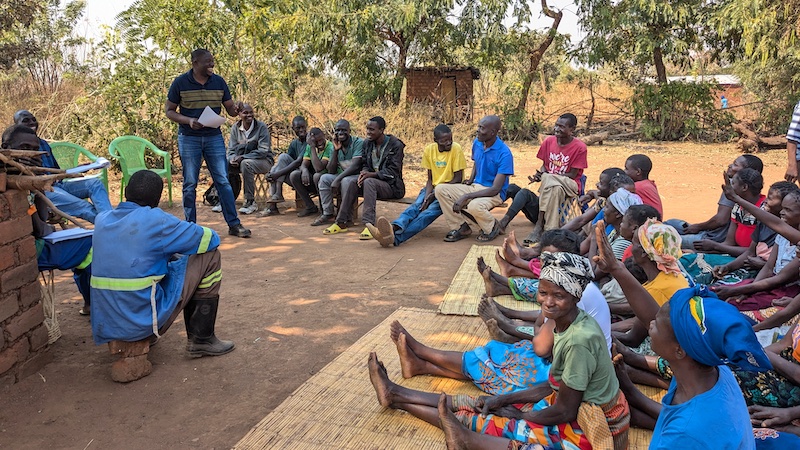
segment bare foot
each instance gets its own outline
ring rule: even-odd
[[[401,366],[402,377],[408,379],[420,374],[424,374],[427,372],[423,369],[424,365],[424,360],[420,359],[409,347],[407,343],[407,334],[400,334],[396,342],[396,346]]]
[[[512,309],[503,306],[496,302],[491,296],[484,295],[480,298],[489,302],[491,308],[497,311],[500,315],[504,316],[509,319],[513,319],[517,318],[515,313],[517,312]]]
[[[488,267],[483,257],[481,256],[477,258],[476,262],[477,266],[477,270],[481,273],[483,273],[486,268]]]
[[[521,259],[519,250],[518,250],[516,241],[510,237],[504,239],[502,247],[504,256],[509,260],[513,258],[514,259]]]
[[[461,424],[453,413],[447,406],[447,397],[445,393],[442,393],[439,399],[438,406],[440,425],[445,435],[446,445],[447,450],[467,450],[468,448],[465,436],[469,431]]]
[[[486,325],[491,336],[493,340],[506,343],[512,344],[521,340],[514,337],[504,332],[499,326],[497,320],[493,318],[486,321]]]
[[[510,293],[510,289],[505,290],[497,284],[499,283],[492,278],[493,272],[490,266],[486,265],[482,257],[478,257],[478,268],[484,281],[485,287],[485,293],[484,295],[492,297],[499,295],[507,295]]]
[[[509,269],[510,264],[502,257],[499,250],[496,250],[495,257],[497,264],[501,274],[505,277],[509,277],[510,275]]]
[[[484,322],[488,321],[490,319],[496,319],[502,315],[496,306],[496,304],[492,298],[486,295],[484,295],[479,303],[478,308],[478,313]]]
[[[390,336],[393,341],[397,344],[398,341],[401,334],[405,335],[407,344],[412,351],[419,348],[423,345],[413,338],[407,330],[401,325],[399,321],[394,321],[390,326]]]
[[[393,383],[389,380],[387,372],[384,365],[379,361],[375,352],[371,352],[368,361],[368,365],[370,380],[377,395],[379,403],[384,407],[390,408],[392,403],[392,395],[391,390]]]

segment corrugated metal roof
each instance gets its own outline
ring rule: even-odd
[[[669,82],[675,81],[690,82],[688,83],[704,82],[715,83],[719,85],[729,85],[738,86],[742,84],[740,80],[736,75],[718,74],[711,74],[709,75],[687,76],[672,76],[667,78]]]

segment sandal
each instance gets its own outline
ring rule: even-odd
[[[373,239],[373,235],[368,227],[365,227],[363,231],[360,233],[359,238],[361,240],[369,240]]]
[[[80,308],[78,313],[82,316],[87,316],[91,315],[91,311],[90,311],[89,307],[83,306],[85,307]]]
[[[465,238],[469,235],[468,234],[464,234],[459,230],[461,229],[456,229],[449,232],[448,232],[444,239],[445,242],[456,242]]]
[[[337,223],[334,223],[334,224],[330,226],[323,230],[323,234],[326,235],[331,235],[349,231],[347,230],[349,229],[345,226],[341,226]]]
[[[335,223],[335,216],[331,215],[321,215],[310,224],[312,226],[319,226],[331,224]]]
[[[493,228],[488,234],[482,231],[477,237],[476,235],[476,240],[480,242],[489,242],[495,239],[501,232],[501,227],[499,221],[495,220]]]

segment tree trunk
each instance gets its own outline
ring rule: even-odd
[[[591,73],[589,73],[589,77],[588,86],[590,94],[591,100],[591,107],[589,115],[587,116],[586,125],[586,129],[587,133],[591,129],[595,112],[596,105],[596,101],[594,93],[593,84],[593,77]]]
[[[542,11],[547,16],[554,20],[545,38],[536,49],[529,54],[529,65],[523,80],[523,86],[519,101],[516,109],[517,113],[524,113],[526,108],[531,85],[535,74],[545,52],[552,43],[556,35],[558,27],[563,15],[562,11],[554,11],[549,8],[545,0],[541,0]]]
[[[391,101],[393,105],[399,105],[402,88],[402,84],[407,71],[408,46],[404,41],[397,46],[399,47],[398,54],[398,58],[395,76],[391,88]]]
[[[665,66],[663,60],[663,55],[661,47],[656,47],[653,51],[653,59],[656,71],[658,84],[662,85],[667,83],[667,78]]]

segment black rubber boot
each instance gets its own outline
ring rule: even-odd
[[[187,334],[187,338],[190,342],[193,338],[193,334],[190,325],[191,318],[195,311],[196,307],[196,302],[194,298],[191,298],[184,307],[183,311],[184,323]]]
[[[214,334],[214,330],[217,313],[219,296],[212,298],[193,298],[187,305],[187,309],[191,303],[194,309],[191,313],[187,322],[187,336],[189,336],[187,344],[187,351],[191,357],[214,356],[222,355],[228,353],[234,349],[235,345],[232,341],[219,340]]]

